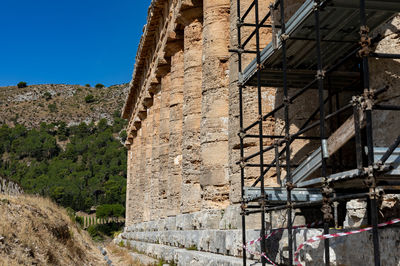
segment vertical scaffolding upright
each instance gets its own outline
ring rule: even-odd
[[[394,186],[400,184],[400,176],[392,169],[398,167],[392,157],[399,153],[400,136],[389,146],[379,153],[374,145],[373,135],[372,112],[381,110],[400,111],[400,106],[378,104],[378,96],[388,90],[388,86],[373,89],[370,85],[369,58],[399,59],[400,55],[375,53],[371,49],[382,37],[370,38],[370,29],[377,27],[400,11],[400,3],[389,1],[376,2],[367,0],[350,0],[346,2],[333,0],[307,0],[289,20],[284,0],[277,0],[269,6],[269,11],[261,18],[259,0],[253,0],[242,15],[241,0],[237,0],[237,47],[230,50],[238,56],[238,74],[240,138],[240,164],[242,208],[243,265],[246,265],[246,216],[260,212],[261,265],[269,264],[266,240],[266,213],[287,209],[288,259],[286,265],[293,265],[294,255],[293,209],[315,206],[321,206],[324,234],[328,234],[330,226],[339,226],[337,203],[360,198],[369,200],[369,219],[373,227],[374,265],[380,265],[377,201],[382,192],[398,192]],[[299,110],[291,110],[294,101],[312,89],[319,95],[315,111],[311,113],[296,133],[291,130],[291,115]],[[245,127],[244,90],[251,86],[257,89],[257,119]],[[263,114],[262,87],[281,87],[283,94],[282,102],[267,114]],[[293,142],[300,139],[315,143],[319,146],[306,160],[296,163],[291,153]],[[272,134],[267,136],[263,131],[265,121],[283,111],[284,135]],[[278,187],[273,188],[265,187],[264,178],[271,170],[275,170]],[[273,40],[262,50],[261,37],[263,28],[271,28]],[[258,151],[247,156],[245,145],[246,139],[258,139]],[[246,182],[248,168],[258,168],[260,174],[250,187]],[[325,265],[330,265],[329,239],[324,239]],[[244,69],[242,57],[246,54],[255,55],[255,59]],[[345,164],[343,158],[343,147],[355,160],[349,164]],[[341,97],[345,93],[351,93],[351,101],[343,105]],[[264,154],[274,152],[273,162],[266,162]],[[250,12],[254,12],[255,23],[247,22]],[[254,37],[255,51],[246,48]],[[243,27],[253,28],[244,39]],[[335,14],[346,17],[345,21],[334,20]],[[250,130],[258,126],[258,134],[249,134]],[[307,54],[295,54],[308,48]],[[274,19],[280,13],[279,25]],[[274,144],[265,146],[265,139]],[[290,88],[298,88],[293,93],[289,93]],[[318,168],[320,174],[315,178],[315,172]],[[350,118],[343,122],[345,114]],[[349,68],[344,71],[340,70],[344,66]],[[309,135],[316,131],[318,136]],[[282,178],[284,168],[286,176]],[[285,163],[281,163],[282,155]],[[253,163],[258,158],[258,163]]]

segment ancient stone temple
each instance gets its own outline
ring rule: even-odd
[[[290,232],[282,230],[267,247],[270,256],[275,263],[288,265],[293,256],[288,250],[288,245],[297,246],[310,237],[323,233],[322,227],[293,232],[294,244],[286,239],[292,237],[292,227],[322,221],[334,228],[355,228],[371,223],[365,213],[379,193],[380,221],[396,218],[400,197],[394,194],[385,193],[375,181],[363,186],[364,199],[353,197],[341,203],[331,199],[348,192],[349,187],[332,185],[336,172],[347,173],[338,176],[344,179],[368,174],[367,158],[369,152],[352,152],[354,144],[363,151],[366,145],[389,149],[400,133],[400,119],[396,119],[395,113],[399,100],[400,70],[398,57],[389,55],[400,51],[399,35],[400,27],[399,5],[392,1],[379,4],[366,0],[368,21],[375,28],[363,28],[372,38],[360,39],[360,1],[262,0],[153,0],[149,9],[148,18],[138,50],[130,90],[123,111],[123,117],[129,120],[127,131],[128,166],[125,231],[117,239],[148,255],[183,265],[238,265],[260,262],[265,242],[247,246],[247,262],[239,258],[244,256],[243,242],[266,236],[262,229],[291,227]],[[330,260],[335,266],[374,260],[370,235],[366,234],[332,243]],[[360,118],[360,138],[358,138],[357,121],[351,120],[357,99],[368,114],[364,100],[373,94],[368,94],[369,89],[382,93],[380,101],[386,102],[385,106],[372,103],[386,111],[373,114],[373,143],[368,143],[368,118],[364,121],[363,112],[354,111]],[[264,187],[277,187],[267,200],[288,204],[266,213],[265,217],[252,209],[266,208],[259,200],[265,191],[260,189],[260,171],[268,167],[263,180]],[[351,58],[331,73],[329,68],[345,57],[334,51],[351,48],[350,42],[372,50]],[[400,240],[399,231],[391,228],[381,233],[381,259],[393,251],[388,248]],[[321,206],[303,208],[292,205],[289,190],[296,200],[305,193],[309,200],[314,190],[320,198],[324,215],[320,213]],[[324,245],[315,244],[309,252],[302,255],[309,265],[322,265],[324,258]],[[312,15],[321,10],[322,18],[331,22],[320,27],[323,40],[314,40]],[[326,118],[326,138],[318,128],[311,127],[311,131],[295,135],[312,123],[325,123],[321,115],[341,113],[338,119]],[[322,43],[322,61],[328,66],[312,65],[306,56],[312,53],[311,60],[317,62],[316,43]],[[371,249],[367,254],[351,256],[345,252],[349,246]],[[287,55],[288,73],[283,62],[274,53],[281,55],[282,43],[288,42]],[[396,250],[386,261],[389,266],[400,262],[400,253]],[[320,176],[317,170],[324,169],[320,184],[301,187],[301,182],[313,182]],[[313,162],[313,154],[320,156],[322,161],[311,170],[308,162]],[[309,90],[301,90],[313,79],[323,81]],[[344,48],[327,48],[323,42],[343,43]],[[391,162],[395,162],[400,151],[392,149]],[[365,81],[365,66],[369,61],[368,86]],[[255,192],[253,199],[257,206],[244,198]],[[298,183],[287,178],[295,178],[303,173]],[[345,9],[344,17],[332,19]],[[365,57],[363,68],[356,61]],[[305,32],[311,37],[294,37]],[[347,37],[356,32],[358,40]],[[281,86],[282,73],[288,76]],[[335,36],[342,36],[340,40],[331,40]],[[288,23],[288,34],[285,30],[284,23]],[[303,43],[292,45],[289,40]],[[257,72],[263,76],[257,81]],[[262,21],[265,14],[269,14],[266,20]],[[393,164],[387,169],[399,167]],[[268,46],[272,51],[269,59]]]

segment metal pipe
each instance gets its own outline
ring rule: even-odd
[[[243,53],[254,54],[258,53],[256,51],[241,49],[230,49],[227,51],[236,53],[240,54]]]
[[[399,146],[400,142],[400,134],[396,139],[393,144],[391,144],[389,148],[379,161],[378,163],[380,164],[384,164],[389,157],[391,156],[395,149]]]
[[[333,197],[329,199],[333,202],[343,201],[353,199],[363,198],[367,197],[371,194],[367,192],[363,193],[353,194],[348,195]],[[320,201],[311,201],[298,203],[294,203],[292,204],[292,208],[296,208],[309,207],[323,204],[323,200],[318,200]],[[281,210],[289,208],[287,205],[282,205],[280,206],[272,207],[264,209],[267,211],[274,211]]]
[[[255,2],[253,1],[245,12],[244,11],[243,17],[240,17],[239,15],[240,20],[243,21],[244,21],[247,16],[251,11],[253,8],[255,4]]]
[[[370,189],[372,193],[371,202],[371,219],[373,228],[372,232],[373,236],[374,258],[375,266],[380,266],[379,234],[377,225],[378,223],[378,213],[376,201],[376,196],[375,192],[376,184],[376,179],[373,175],[373,173],[368,173],[372,179],[372,184],[370,184]],[[373,146],[372,116],[372,110],[367,108],[366,113],[366,132],[367,136],[368,158],[368,166],[372,169],[374,163]],[[365,0],[360,0],[360,27],[361,39],[368,38],[368,29],[366,21],[366,5]],[[362,58],[363,74],[363,82],[364,88],[366,93],[371,93],[370,85],[369,66],[368,58],[365,54]]]
[[[264,153],[269,151],[275,148],[273,147],[275,146],[268,146],[264,149],[262,149],[262,150],[248,156],[243,158],[241,161],[235,163],[238,164],[242,162],[246,162],[249,161],[249,160],[254,158],[261,154],[265,154]],[[260,138],[260,137],[261,136],[257,137]],[[262,136],[261,139],[263,139]]]
[[[291,102],[288,94],[287,75],[287,46],[286,39],[281,39],[282,51],[282,60],[283,80],[284,102],[284,115],[285,127],[286,157],[286,162],[287,182],[286,186],[287,190],[287,202],[288,210],[287,214],[288,218],[288,239],[289,261],[289,265],[292,266],[293,264],[293,242],[292,219],[292,202],[291,185],[292,181],[290,161],[291,159],[290,143],[291,145],[290,136],[289,106]],[[280,5],[281,25],[281,35],[286,34],[285,9],[285,4],[284,0],[282,0]],[[261,180],[265,179],[262,176]]]
[[[356,157],[357,169],[360,169],[358,170],[363,171],[363,163],[362,148],[361,129],[361,125],[359,113],[359,106],[357,105],[356,104],[353,108],[354,123],[355,129],[355,133]]]
[[[312,118],[313,117],[318,113],[319,109],[320,108],[317,108],[308,120],[302,125],[300,129],[305,129],[310,122],[311,122]],[[296,138],[297,140],[299,134],[297,133],[293,135],[290,138],[291,144]],[[260,176],[252,185],[252,187],[255,187],[258,183],[261,178]],[[283,155],[284,154],[286,150],[284,149],[279,153],[279,157]],[[263,176],[272,168],[270,167],[269,167],[264,171]],[[277,161],[274,160],[270,163],[273,164]],[[283,144],[283,142],[279,142],[279,145]],[[328,99],[326,99],[325,102],[326,103]],[[318,137],[317,137],[318,139],[320,138]]]
[[[373,108],[375,110],[385,110],[390,111],[388,110],[393,111],[400,111],[400,106],[392,105],[374,105]]]
[[[375,53],[370,53],[369,56],[371,57],[385,59],[400,59],[400,54],[396,54],[382,53],[377,53],[373,52]]]
[[[275,156],[276,168],[277,182],[281,188],[282,186],[281,173],[281,169],[280,169],[282,166],[280,164],[279,146],[276,142],[275,144]]]
[[[324,76],[322,59],[321,52],[321,45],[320,22],[320,10],[319,1],[316,1],[315,18],[316,45],[317,63],[318,69],[317,74],[318,84],[319,106],[320,120],[319,127],[320,134],[322,151],[324,151],[324,146],[326,145],[327,141],[325,125],[325,117],[324,94]],[[329,155],[321,151],[321,176],[324,180],[324,185],[322,191],[323,196],[324,224],[324,234],[329,234],[329,225],[331,213],[330,211],[329,195],[327,192],[329,189],[329,185],[327,181],[326,160]],[[329,238],[324,240],[325,260],[325,265],[328,266],[330,265]]]
[[[244,266],[246,266],[247,262],[247,258],[246,249],[243,247],[246,243],[246,217],[243,213],[241,216],[242,222],[242,256],[243,260],[242,262]],[[243,89],[242,85],[239,85],[239,110],[240,114],[239,116],[240,130],[244,129],[243,128]],[[245,169],[241,167],[240,171],[241,181],[241,199],[243,204],[245,194],[244,190],[245,182],[244,184],[245,173]],[[241,26],[237,22],[237,28],[238,48],[242,47],[241,46]],[[238,53],[238,74],[242,73],[242,57],[241,53]],[[244,155],[244,143],[243,138],[240,137],[240,156],[243,157]],[[241,4],[240,0],[237,0],[237,17],[239,21],[241,16],[240,8]]]
[[[260,39],[259,8],[259,4],[258,0],[254,0],[255,6],[256,41],[257,59],[257,81],[258,105],[259,127],[259,135],[260,163],[260,174],[261,176],[264,170],[263,143],[263,137],[262,139],[263,131],[262,108],[262,98],[261,75],[261,58]],[[262,254],[266,254],[265,228],[265,210],[264,212],[265,204],[264,199],[261,204],[262,211],[261,218],[261,252]],[[264,179],[261,179],[261,196],[263,199],[265,198]],[[262,265],[265,266],[266,264],[266,260],[263,255],[261,258]]]
[[[351,57],[355,55],[359,50],[361,48],[358,48],[352,51],[347,55],[336,63],[336,64],[329,68],[325,71],[325,75],[329,74],[335,70]],[[291,102],[301,95],[317,82],[317,79],[315,79],[301,89],[292,96],[288,98],[288,101]],[[262,117],[265,121],[268,117],[273,115],[285,106],[284,104],[280,104],[280,105]],[[246,132],[258,124],[258,121],[254,122],[244,129],[244,132]]]
[[[259,167],[262,165],[258,164],[245,164],[246,167]],[[277,164],[273,164],[275,163],[271,164],[263,164],[264,167],[277,167]],[[295,168],[299,166],[300,165],[295,165],[291,164],[290,166],[291,168]],[[288,165],[284,164],[279,165],[282,167],[288,167],[286,166]]]
[[[278,135],[264,135],[261,137],[265,138],[274,139],[284,139],[285,137],[286,136]],[[313,136],[299,136],[295,138],[299,139],[314,140],[319,140],[320,138],[321,137]],[[255,135],[247,134],[243,137],[246,138],[258,138],[261,136]]]
[[[243,47],[245,47],[254,36],[256,34],[256,30],[255,29],[243,43]],[[259,24],[260,25],[264,25],[264,24],[271,15],[270,11],[269,11],[264,18],[263,18]],[[275,8],[279,5],[280,1],[281,0],[277,0],[274,5]]]
[[[292,135],[292,139],[293,137],[297,138],[297,136],[303,134],[313,128],[320,125],[320,122],[316,122],[300,130],[296,133]],[[347,105],[341,108],[333,113],[326,116],[324,120],[327,120],[343,112],[352,107],[352,105],[350,104]]]

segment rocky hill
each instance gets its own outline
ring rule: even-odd
[[[66,211],[60,208],[49,200],[38,197],[22,195],[18,196],[8,196],[0,194],[0,265],[106,265],[99,251],[91,240],[87,232],[81,229],[71,220]]]
[[[45,85],[33,85],[23,88],[19,88],[16,86],[0,87],[0,124],[7,124],[13,127],[16,123],[23,124],[29,128],[38,127],[41,122],[51,123],[61,121],[66,122],[69,126],[78,124],[82,122],[90,123],[92,121],[97,121],[104,118],[111,122],[114,113],[121,110],[125,100],[127,92],[127,84],[117,85],[101,88],[88,87],[77,85],[53,84],[47,84]]]

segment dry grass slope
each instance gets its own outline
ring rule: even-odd
[[[69,124],[78,124],[82,122],[90,123],[92,121],[97,121],[104,118],[112,120],[114,111],[121,110],[126,97],[128,86],[125,84],[102,88],[85,87],[77,85],[53,84],[44,84],[42,85],[32,85],[25,88],[17,88],[16,86],[0,87],[0,124],[4,124],[13,125],[17,122],[24,125],[29,128],[38,127],[42,121],[48,123],[63,121]],[[85,98],[89,95],[93,95],[93,101],[86,103]]]
[[[3,195],[0,194],[0,265],[99,265],[105,265],[104,261],[100,253],[91,240],[86,231],[79,229],[76,224],[72,222],[65,211],[49,200],[37,197],[24,195],[16,197]]]

